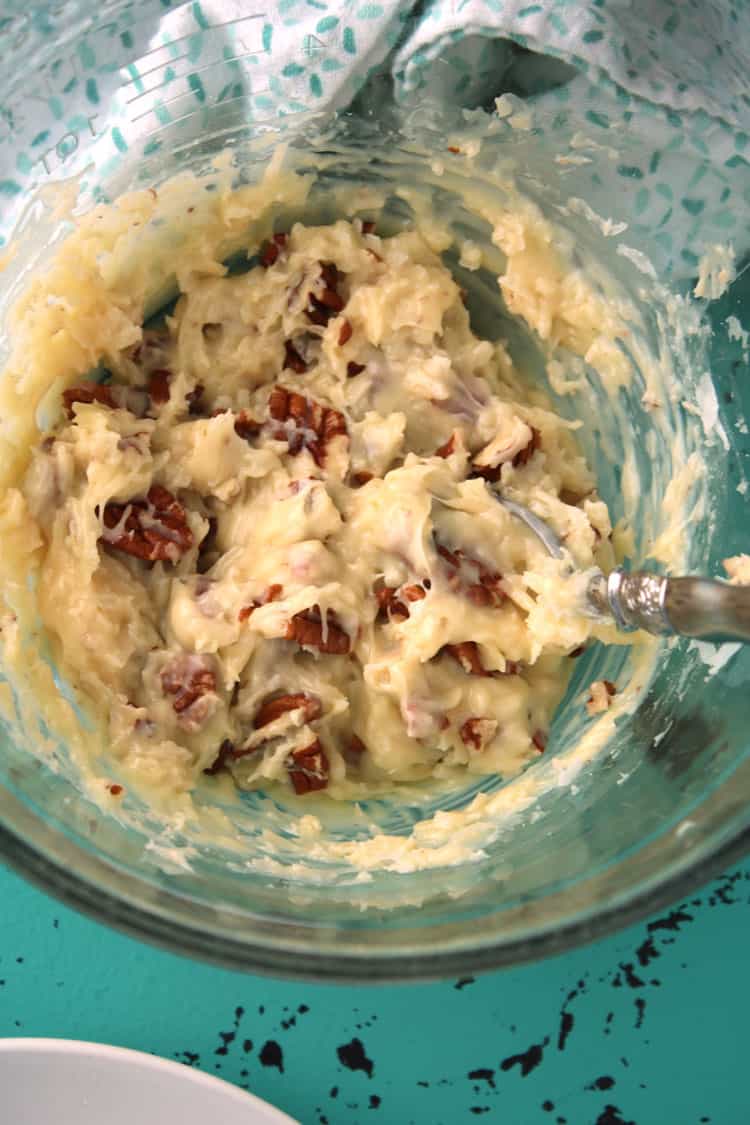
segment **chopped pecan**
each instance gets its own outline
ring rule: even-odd
[[[220,339],[222,332],[222,327],[221,323],[213,322],[207,322],[202,325],[201,330],[203,338],[209,342],[216,342]]]
[[[543,753],[546,747],[548,739],[548,734],[540,729],[536,729],[532,735],[532,743],[540,753]]]
[[[234,429],[237,435],[244,440],[249,441],[256,437],[260,431],[261,427],[261,423],[257,422],[248,412],[243,410],[236,417],[234,423]]]
[[[265,243],[261,251],[260,258],[261,264],[267,268],[274,264],[277,260],[281,252],[286,249],[288,241],[288,234],[281,232],[273,235],[269,241]]]
[[[365,364],[361,364],[353,361],[347,363],[347,378],[353,378],[365,370],[366,366]]]
[[[457,443],[457,434],[455,430],[453,432],[445,443],[435,450],[435,456],[446,458],[450,457],[455,451]]]
[[[67,388],[62,394],[62,399],[68,418],[73,418],[74,414],[73,407],[74,403],[88,404],[97,403],[115,410],[117,404],[113,396],[111,387],[93,382],[87,382],[74,387]]]
[[[372,473],[366,470],[362,470],[351,473],[349,477],[349,482],[351,487],[360,487],[368,483],[374,478]]]
[[[276,385],[271,392],[268,403],[269,414],[272,420],[285,423],[285,427],[274,430],[272,437],[287,442],[290,455],[296,454],[306,448],[319,466],[324,464],[327,444],[335,438],[348,435],[345,418],[339,411],[322,405],[280,385]]]
[[[116,796],[120,796],[123,792],[123,785],[116,783],[110,783],[107,787],[111,795]]]
[[[426,592],[422,585],[415,584],[401,586],[400,592],[401,596],[406,598],[410,602],[422,600],[426,597]]]
[[[444,650],[458,663],[467,674],[482,676],[489,675],[482,663],[478,645],[472,641],[466,641],[456,644],[449,644],[444,646]]]
[[[304,693],[294,693],[268,697],[261,705],[253,721],[254,728],[259,729],[269,724],[287,712],[302,709],[305,722],[309,723],[320,717],[322,713],[322,706],[318,697]]]
[[[366,752],[366,746],[356,734],[352,733],[349,742],[348,747],[349,753],[359,756]]]
[[[495,719],[484,717],[472,717],[465,720],[460,729],[459,733],[463,742],[478,751],[484,749],[495,736],[498,729],[498,723]]]
[[[306,312],[309,320],[314,324],[325,327],[331,317],[342,311],[346,303],[343,297],[337,292],[337,287],[342,277],[334,263],[320,263],[320,278],[323,287],[318,287],[315,293],[310,293]]]
[[[375,233],[376,225],[375,221],[369,220],[362,220],[362,234],[367,235]]]
[[[301,795],[326,788],[329,780],[329,761],[320,741],[317,738],[307,746],[292,752],[286,761],[286,768],[295,793]]]
[[[465,594],[472,603],[481,607],[498,607],[505,601],[505,594],[502,588],[502,577],[499,573],[489,570],[481,561],[469,556],[461,549],[450,550],[436,539],[435,546],[437,553],[445,561],[449,586],[456,592]]]
[[[397,598],[397,588],[383,585],[377,585],[373,590],[378,607],[377,620],[382,623],[403,621],[409,618],[409,611],[405,604]]]
[[[325,623],[323,622],[319,608],[315,607],[309,610],[294,615],[288,623],[285,635],[286,639],[296,641],[301,647],[314,648],[325,654],[343,655],[350,651],[350,637],[339,625],[335,613],[331,610],[327,611]]]
[[[520,467],[525,465],[529,460],[535,451],[540,448],[541,440],[541,435],[539,430],[531,425],[531,438],[526,446],[519,450],[514,457],[512,461],[513,467]]]
[[[290,369],[297,374],[304,374],[308,369],[308,365],[303,357],[294,345],[291,340],[287,340],[284,344],[285,353],[284,360],[283,369]]]
[[[159,368],[150,373],[148,387],[148,392],[151,402],[155,406],[161,406],[168,402],[170,397],[170,389],[171,371],[163,368]]]
[[[351,324],[348,320],[344,319],[339,332],[338,342],[339,346],[344,346],[351,338],[353,334],[353,329]]]
[[[325,408],[320,429],[321,436],[324,446],[338,436],[347,436],[347,428],[345,419],[342,413],[332,408]]]
[[[263,605],[279,600],[282,596],[283,592],[283,587],[279,584],[272,584],[267,589],[261,598],[255,601],[251,604],[240,609],[238,616],[238,620],[242,623],[248,619],[256,609]]]
[[[203,773],[209,775],[216,775],[226,768],[227,762],[235,756],[235,749],[234,744],[228,739],[224,739],[221,744],[217,756],[212,764],[203,770]]]
[[[159,485],[152,485],[145,501],[132,501],[128,504],[110,502],[105,507],[103,513],[104,530],[101,539],[112,547],[143,560],[177,562],[194,544],[193,534],[187,522],[185,509],[168,490]]]
[[[165,695],[175,696],[172,702],[173,709],[178,715],[184,712],[202,697],[216,691],[216,676],[204,657],[194,654],[184,653],[177,656],[161,670],[160,676],[162,688]]]
[[[454,154],[459,154],[461,150],[460,149],[459,147],[455,146],[447,146],[447,151],[448,151]]]

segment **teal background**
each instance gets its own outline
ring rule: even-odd
[[[594,945],[545,962],[476,978],[430,984],[353,988],[266,979],[199,964],[139,943],[74,913],[0,868],[0,1036],[48,1036],[87,1039],[144,1050],[191,1064],[246,1087],[308,1125],[448,1125],[473,1120],[509,1125],[741,1125],[750,1120],[750,1095],[746,1078],[749,979],[747,960],[750,907],[750,864],[746,862],[662,914]],[[337,1052],[357,1038],[362,1046],[361,1069],[348,1069]]]

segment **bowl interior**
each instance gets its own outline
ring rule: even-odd
[[[362,840],[380,833],[406,838],[436,813],[465,810],[480,793],[491,795],[491,812],[470,824],[450,818],[442,830],[442,844],[455,837],[464,862],[431,870],[371,870],[320,857],[299,830],[300,804],[271,793],[227,797],[220,832],[191,824],[167,828],[135,796],[125,804],[121,816],[101,811],[84,793],[69,754],[26,697],[6,682],[0,756],[0,842],[8,856],[63,895],[139,931],[203,955],[302,974],[415,974],[451,966],[495,963],[558,947],[638,908],[737,839],[746,827],[748,650],[666,641],[646,659],[628,648],[594,645],[577,661],[546,755],[519,780],[476,779],[457,789],[406,787],[393,796],[348,807],[311,799],[303,808],[321,820],[325,840]],[[516,130],[483,114],[439,115],[424,107],[388,117],[348,116],[332,123],[295,116],[281,128],[248,126],[241,99],[165,125],[157,136],[135,137],[115,160],[110,136],[89,137],[78,206],[160,183],[177,171],[193,171],[202,190],[215,190],[218,152],[234,153],[235,182],[251,182],[262,173],[271,152],[288,144],[287,163],[313,178],[306,204],[296,213],[278,209],[277,221],[322,222],[378,204],[383,226],[440,224],[454,239],[444,258],[468,292],[473,325],[480,335],[504,339],[525,376],[545,388],[558,412],[584,422],[578,435],[614,519],[626,520],[633,529],[628,561],[634,566],[647,563],[653,539],[666,526],[665,489],[693,452],[702,459],[684,522],[685,571],[721,574],[721,559],[741,551],[750,386],[742,374],[748,347],[727,317],[750,328],[750,288],[747,273],[705,315],[672,278],[673,262],[660,256],[645,273],[655,231],[634,221],[634,191],[603,161],[592,202],[590,172],[572,164],[563,175],[549,173],[583,125],[572,111],[537,120],[531,129]],[[574,395],[557,395],[547,376],[549,359],[572,363],[571,355],[543,344],[510,314],[499,297],[503,257],[493,244],[486,200],[513,208],[517,192],[552,220],[571,268],[581,268],[604,295],[620,304],[632,328],[626,350],[633,367],[632,384],[610,396],[594,369],[581,360],[584,389]],[[3,308],[69,227],[39,194],[28,201],[35,237],[19,242],[20,251],[0,281]],[[591,721],[582,705],[588,683],[600,677],[643,686],[640,705],[621,717],[598,753]],[[631,223],[627,231],[613,237],[583,209],[569,206],[572,198],[599,204],[611,198],[611,218]],[[448,168],[443,156],[447,136],[481,137],[481,152]],[[642,400],[649,372],[661,371],[668,389],[656,418]],[[486,266],[472,273],[459,264],[458,244],[468,237],[482,246]],[[718,414],[706,424],[705,373],[711,372]],[[624,162],[636,139],[616,139]]]

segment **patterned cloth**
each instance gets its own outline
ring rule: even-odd
[[[552,121],[562,108],[574,112],[591,143],[627,153],[614,169],[623,182],[620,212],[612,204],[612,175],[600,179],[594,158],[578,192],[598,213],[626,220],[662,270],[676,278],[694,277],[699,256],[712,244],[731,242],[740,256],[750,248],[750,0],[380,0],[270,0],[264,7],[245,0],[198,0],[186,3],[147,0],[121,5],[108,23],[95,26],[73,56],[60,44],[73,8],[90,11],[90,0],[69,0],[59,8],[30,9],[18,2],[16,14],[0,20],[0,65],[10,74],[18,64],[13,29],[43,38],[49,63],[36,88],[14,105],[0,103],[0,242],[38,173],[65,174],[84,168],[93,136],[97,137],[96,170],[104,179],[134,143],[153,136],[152,149],[159,150],[158,127],[174,123],[200,134],[200,112],[224,102],[228,123],[276,121],[307,109],[343,109],[359,96],[371,106],[391,97],[404,108],[432,97],[460,107],[493,109],[494,98],[508,91],[527,100],[537,121]]]

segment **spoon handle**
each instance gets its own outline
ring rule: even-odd
[[[618,628],[626,631],[641,629],[653,634],[678,634],[716,642],[729,641],[750,642],[750,587],[733,586],[717,580],[695,577],[666,577],[646,572],[628,572],[616,567],[608,577],[600,573],[592,577],[588,591],[589,602],[595,610],[612,616]]]

